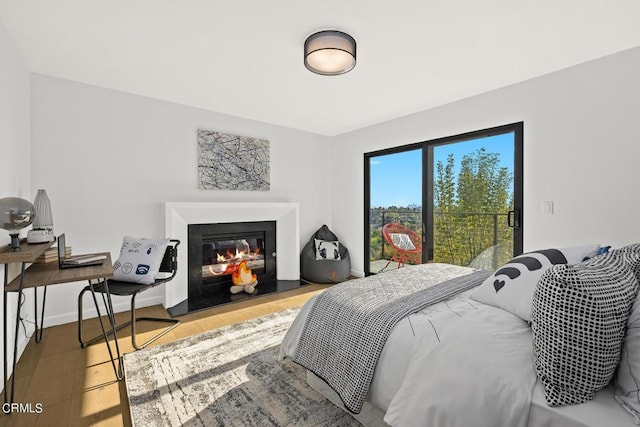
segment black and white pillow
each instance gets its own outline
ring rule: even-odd
[[[416,248],[408,235],[404,233],[391,233],[390,236],[394,245],[403,250],[415,250]]]
[[[159,271],[160,266],[170,239],[139,239],[129,236],[125,236],[121,247],[120,254],[113,266],[114,270],[113,277],[116,280],[142,284],[150,284],[154,282],[155,278]]]
[[[534,349],[534,366],[539,379],[543,385],[547,402],[551,406],[583,403],[591,400],[596,392],[606,386],[612,379],[619,361],[627,322],[637,292],[638,282],[632,270],[622,258],[613,254],[606,254],[576,265],[554,265],[543,274],[534,293],[531,318]]]
[[[554,265],[561,264],[575,264],[580,262],[586,257],[593,257],[597,252],[599,244],[588,245],[556,249],[554,248],[535,251],[519,255],[508,262],[482,283],[470,297],[474,300],[506,310],[526,321],[530,321],[531,315],[531,306],[536,285],[544,272]]]
[[[339,241],[327,241],[318,239],[314,239],[315,246],[316,252],[316,260],[340,260],[341,258],[340,254]]]

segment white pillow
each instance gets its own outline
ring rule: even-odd
[[[415,250],[416,248],[408,235],[404,233],[391,233],[390,235],[393,243],[399,248],[403,250]]]
[[[490,276],[476,289],[471,298],[477,301],[503,309],[516,315],[526,321],[530,321],[533,296],[537,283],[544,272],[554,265],[559,264],[577,264],[587,257],[594,257],[600,245],[593,244],[583,246],[555,249],[540,250],[523,254],[512,259]]]
[[[326,241],[318,239],[314,239],[315,243],[316,255],[316,260],[340,260],[341,258],[339,248],[339,241]]]
[[[169,239],[160,239],[156,240],[148,239],[139,239],[129,236],[125,236],[122,245],[119,257],[113,265],[114,271],[112,279],[122,281],[143,284],[149,284],[153,283],[160,267]]]

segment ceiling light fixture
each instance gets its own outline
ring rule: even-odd
[[[322,75],[338,75],[346,73],[355,67],[356,63],[356,42],[351,36],[343,32],[334,30],[328,30],[315,33],[309,36],[306,40],[304,46],[304,61],[305,67],[314,73]]]

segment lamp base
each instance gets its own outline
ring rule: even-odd
[[[52,230],[46,229],[41,229],[35,230],[33,229],[28,231],[27,238],[27,242],[31,244],[46,243],[54,241],[55,237]]]
[[[14,252],[20,251],[20,244],[19,233],[13,233],[15,234],[10,234],[11,240],[10,247],[11,245],[11,251]]]

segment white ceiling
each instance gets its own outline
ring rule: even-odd
[[[0,17],[22,53],[30,71],[331,136],[451,102],[640,45],[640,0],[321,0],[313,2],[297,0],[0,0]],[[352,35],[357,41],[358,55],[356,69],[343,76],[318,76],[304,68],[302,48],[306,36],[321,29],[339,29]]]

